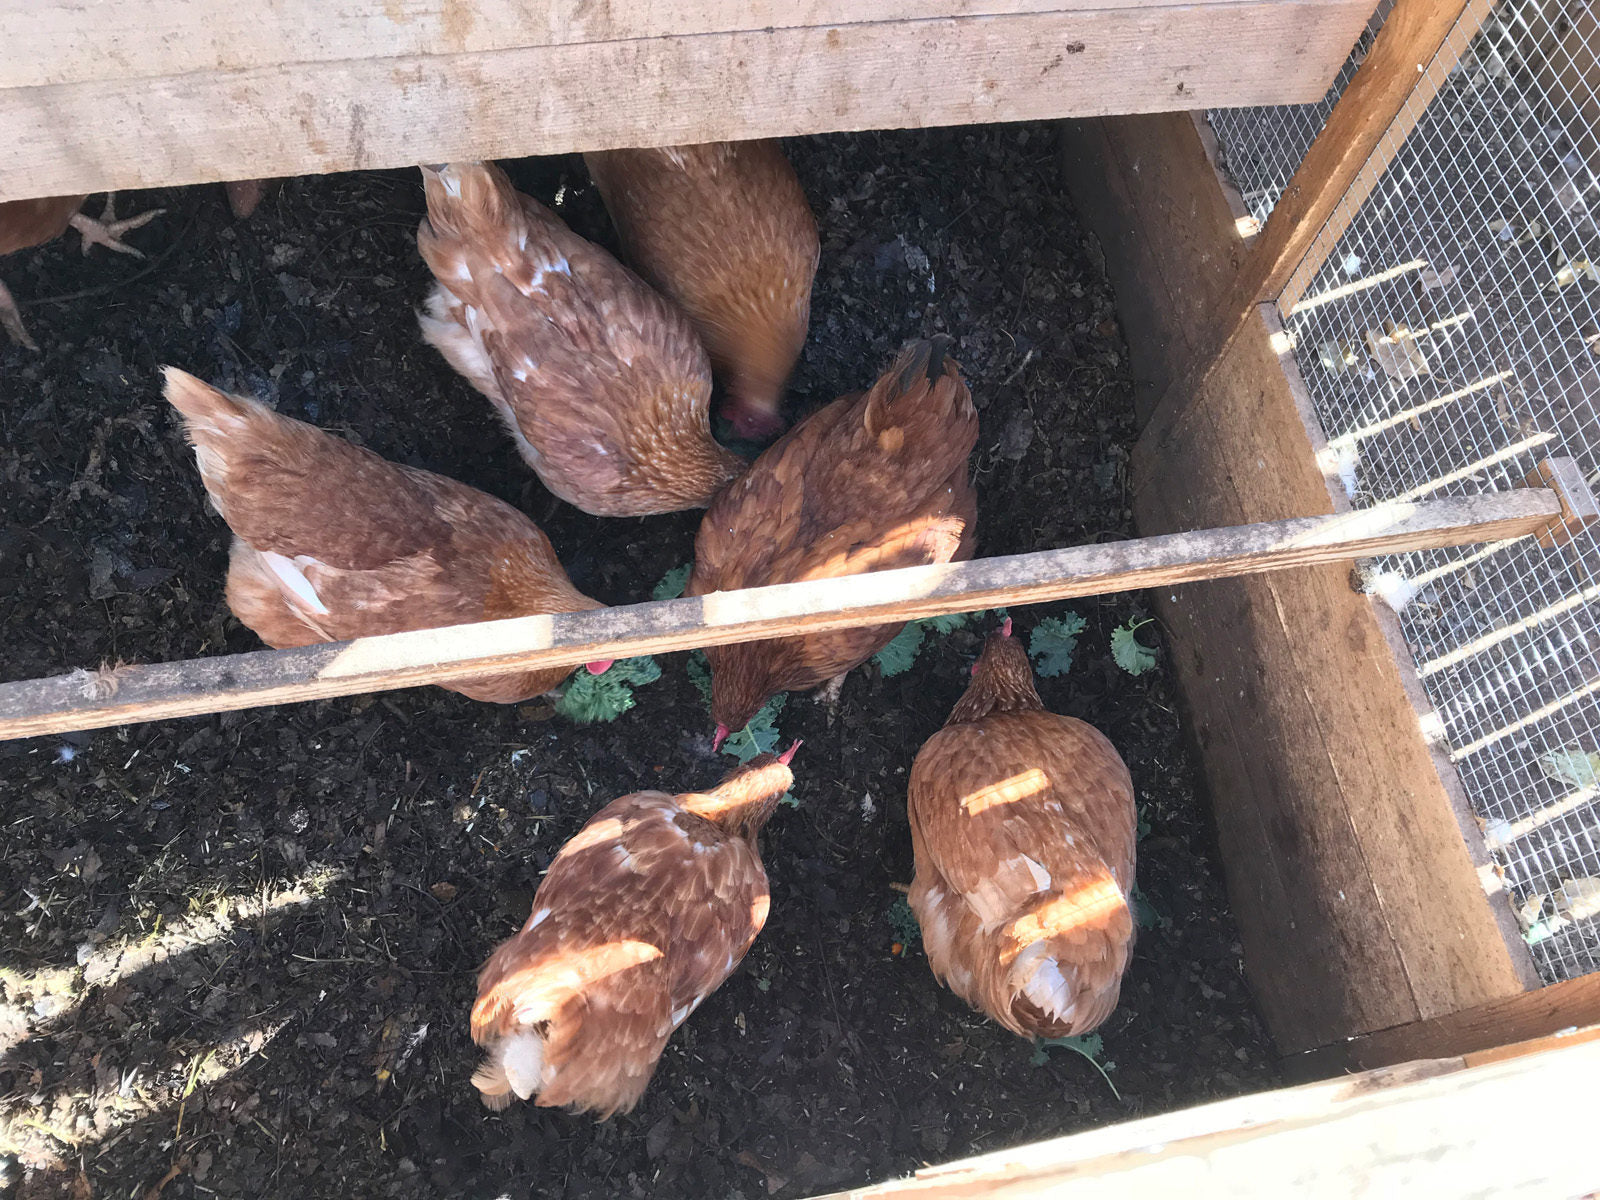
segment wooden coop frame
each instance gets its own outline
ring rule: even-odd
[[[1490,0],[1399,0],[1265,228],[1257,232],[1219,176],[1200,108],[1319,100],[1372,12],[1372,0],[1219,0],[1163,7],[1140,0],[665,0],[632,8],[563,0],[279,0],[254,9],[211,0],[128,0],[109,23],[91,6],[0,0],[0,199],[699,140],[1072,117],[1063,130],[1067,187],[1102,242],[1136,369],[1142,434],[1131,462],[1139,539],[866,576],[13,683],[0,686],[0,739],[32,736],[946,613],[1149,587],[1166,628],[1213,801],[1252,986],[1278,1047],[1303,1078],[1430,1060],[1344,1083],[1265,1094],[991,1156],[848,1195],[1035,1195],[1068,1181],[1094,1195],[1142,1179],[1182,1180],[1200,1194],[1269,1194],[1306,1177],[1282,1174],[1320,1148],[1336,1165],[1319,1194],[1344,1194],[1381,1175],[1379,1129],[1429,1130],[1392,1151],[1418,1170],[1469,1153],[1475,1172],[1436,1179],[1498,1179],[1520,1120],[1545,1146],[1585,1147],[1586,1106],[1551,1090],[1594,1078],[1600,1044],[1568,1027],[1600,1024],[1600,974],[1541,989],[1451,768],[1430,740],[1427,706],[1394,619],[1348,586],[1354,556],[1526,536],[1552,542],[1600,513],[1562,460],[1550,460],[1522,491],[1352,510],[1317,462],[1324,444],[1276,319],[1276,300],[1306,283],[1335,240],[1323,228],[1338,202],[1381,171],[1379,137],[1404,130],[1406,100],[1439,82],[1418,67],[1472,31]],[[1504,1176],[1505,1193],[1578,1180],[1576,1163],[1543,1158],[1549,1177]],[[1501,1125],[1446,1138],[1440,1121],[1459,1120],[1468,1094]]]

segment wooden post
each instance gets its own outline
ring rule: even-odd
[[[128,667],[98,676],[89,672],[0,686],[0,740],[350,694],[517,671],[761,639],[1266,571],[1377,554],[1537,534],[1560,515],[1562,499],[1546,489],[1520,489],[1482,496],[1390,505],[1367,510],[775,586],[577,613],[533,616],[161,665]]]

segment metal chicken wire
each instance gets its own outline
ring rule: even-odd
[[[1375,188],[1353,192],[1323,231],[1338,240],[1300,297],[1290,293],[1280,307],[1303,376],[1329,441],[1328,461],[1356,505],[1516,487],[1544,456],[1570,455],[1593,487],[1600,487],[1600,176],[1600,5],[1584,0],[1507,0],[1491,13],[1460,55],[1430,66],[1438,93],[1402,115],[1374,159],[1390,159]],[[1543,550],[1530,540],[1375,559],[1367,582],[1397,610],[1453,760],[1499,867],[1538,969],[1551,982],[1600,970],[1600,541],[1591,527],[1563,549]],[[1231,169],[1248,171],[1238,184],[1265,196],[1282,171],[1262,169],[1314,115],[1302,109],[1292,117],[1277,109],[1211,115]]]

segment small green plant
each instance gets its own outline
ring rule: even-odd
[[[1136,639],[1135,632],[1144,625],[1152,623],[1153,617],[1140,621],[1131,621],[1113,630],[1110,641],[1112,656],[1118,666],[1130,675],[1139,676],[1155,667],[1157,659],[1155,650],[1145,646]]]
[[[1136,925],[1141,929],[1165,929],[1171,926],[1170,920],[1158,911],[1140,888],[1134,886],[1129,897]]]
[[[1096,1033],[1076,1036],[1050,1039],[1036,1039],[1034,1052],[1029,1061],[1034,1067],[1042,1067],[1049,1061],[1047,1047],[1059,1047],[1073,1051],[1087,1060],[1099,1072],[1118,1101],[1123,1099],[1108,1073],[1116,1069],[1115,1062],[1102,1061],[1103,1039]]]
[[[712,694],[711,674],[708,660],[703,651],[697,649],[691,652],[686,663],[686,669],[690,682],[700,694],[704,702],[709,706]]]
[[[669,571],[652,590],[651,596],[653,601],[664,601],[682,597],[692,570],[692,563],[685,563]]]
[[[1047,618],[1039,622],[1030,634],[1029,653],[1034,662],[1036,672],[1042,677],[1058,677],[1070,671],[1078,638],[1086,626],[1086,620],[1075,612],[1069,612],[1060,618]]]
[[[886,918],[893,935],[893,942],[902,947],[901,954],[906,954],[913,948],[921,946],[921,937],[920,926],[906,896],[901,895],[891,904],[886,913]]]
[[[994,610],[979,610],[974,612],[947,614],[909,622],[893,640],[873,657],[885,677],[897,676],[909,670],[919,655],[929,632],[946,635],[987,614],[1004,617],[1007,610],[1002,608]]]
[[[613,721],[635,706],[634,689],[656,681],[661,675],[660,667],[650,656],[615,661],[602,675],[592,675],[586,669],[576,672],[570,679],[561,697],[555,705],[555,711],[576,723],[583,724]]]
[[[779,693],[769,699],[742,729],[731,732],[723,743],[722,752],[744,763],[763,753],[776,753],[781,734],[776,726],[776,718],[785,706],[788,693]]]

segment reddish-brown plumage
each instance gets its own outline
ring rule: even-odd
[[[256,401],[223,393],[180,370],[166,369],[166,397],[183,415],[209,497],[235,534],[227,586],[229,609],[269,645],[278,648],[537,613],[574,612],[602,606],[574,589],[543,532],[528,518],[504,502],[448,478],[396,464],[310,425],[275,414]],[[549,691],[570,673],[567,667],[455,681],[446,686],[478,700],[511,703]]]
[[[910,343],[866,395],[843,397],[806,418],[760,456],[747,473],[718,497],[701,523],[687,595],[831,577],[969,558],[975,545],[976,497],[968,478],[967,459],[977,437],[978,417],[956,363],[945,355],[946,339]],[[901,622],[705,649],[713,671],[712,718],[731,729],[742,728],[772,694],[815,687],[858,665],[889,642],[904,627]]]
[[[1007,631],[990,636],[967,689],[943,729],[925,743],[914,762],[907,792],[916,871],[909,898],[934,975],[969,1003],[1017,1034],[1056,1038],[1088,1032],[1106,1019],[1116,1004],[1135,934],[1129,897],[1134,884],[1136,820],[1132,783],[1126,767],[1106,737],[1082,721],[1045,711],[1035,689],[1026,651]]]
[[[495,164],[477,163],[423,169],[429,216],[419,228],[418,245],[438,283],[420,320],[424,337],[495,406],[523,456],[551,492],[584,511],[601,516],[635,516],[705,506],[717,491],[743,470],[746,463],[713,440],[709,419],[711,376],[704,350],[685,316],[603,250],[570,231],[554,214],[529,197],[518,194]]]
[[[786,762],[765,754],[740,767],[709,792],[672,796],[653,790],[626,795],[602,808],[550,863],[523,929],[496,949],[482,969],[471,1019],[471,1035],[489,1054],[472,1080],[489,1108],[503,1108],[514,1099],[535,1097],[538,1105],[591,1111],[602,1117],[631,1109],[641,1096],[673,1031],[737,966],[762,928],[770,903],[756,837],[794,778]]]
[[[63,234],[87,198],[84,194],[4,202],[0,204],[0,255],[8,254],[42,244]]]
[[[820,249],[816,223],[794,171],[776,141],[759,140],[649,149],[612,150],[585,154],[585,161],[619,231],[630,258],[643,276],[684,309],[700,334],[729,395],[723,411],[743,437],[766,436],[781,429],[780,396],[806,339],[812,285]]]

